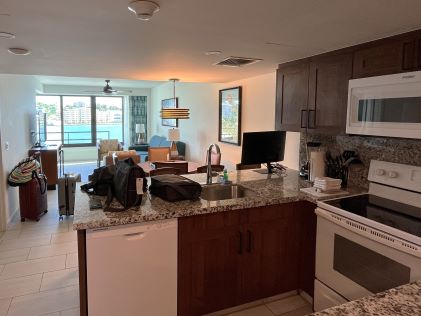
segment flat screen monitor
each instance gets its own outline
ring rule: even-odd
[[[286,132],[282,131],[265,131],[263,132],[251,132],[243,133],[243,138],[242,153],[241,164],[267,164],[267,173],[272,173],[272,167],[271,163],[285,160],[284,159]]]

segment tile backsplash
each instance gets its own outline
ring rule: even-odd
[[[384,137],[358,136],[351,136],[347,135],[335,136],[330,136],[314,134],[307,134],[307,140],[305,133],[301,133],[300,142],[300,167],[306,162],[306,142],[312,141],[322,143],[321,147],[325,150],[329,150],[334,155],[341,153],[345,150],[353,150],[357,151],[364,165],[351,165],[349,172],[349,176],[348,180],[350,185],[355,185],[367,188],[368,184],[367,178],[370,161],[374,159],[391,162],[421,166],[421,140]]]

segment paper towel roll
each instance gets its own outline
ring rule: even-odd
[[[325,152],[323,151],[312,151],[310,154],[310,170],[309,175],[310,173],[309,180],[313,182],[316,177],[324,177],[325,175]]]

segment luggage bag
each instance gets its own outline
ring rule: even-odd
[[[33,178],[28,182],[20,186],[19,187],[19,195],[20,209],[21,221],[24,222],[26,218],[32,220],[39,221],[41,215],[48,212],[47,199],[47,182],[43,174],[39,174],[38,176]]]
[[[59,219],[63,221],[63,215],[69,216],[74,215],[75,197],[76,183],[78,180],[79,176],[70,174],[64,174],[64,176],[58,179],[58,193]]]

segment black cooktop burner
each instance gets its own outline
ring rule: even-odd
[[[405,204],[373,195],[369,194],[363,194],[365,195],[360,195],[325,201],[325,203],[352,213],[380,223],[420,237],[421,237],[421,208]]]

